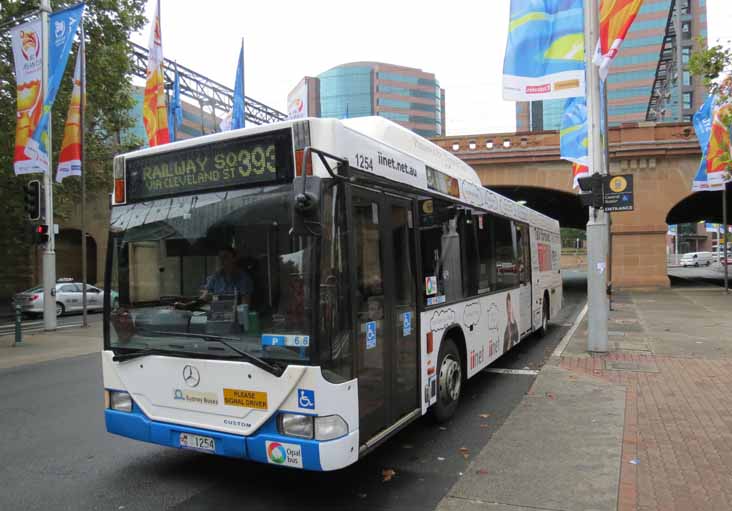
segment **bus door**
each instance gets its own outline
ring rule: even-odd
[[[520,311],[518,315],[519,321],[519,331],[521,336],[526,334],[532,329],[532,296],[531,273],[530,245],[529,240],[529,228],[527,224],[515,222],[514,224],[516,233],[516,253],[518,264],[518,278],[520,287],[519,294]]]
[[[354,274],[354,307],[357,348],[357,374],[359,391],[360,437],[363,443],[419,407],[418,384],[418,354],[416,304],[416,288],[412,202],[402,198],[352,187],[352,206],[351,250]]]

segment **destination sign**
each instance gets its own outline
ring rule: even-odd
[[[256,185],[273,184],[291,181],[293,176],[292,148],[291,135],[289,129],[258,136],[235,139],[198,146],[174,150],[168,152],[125,160],[126,174],[127,202],[136,202],[185,194]]]

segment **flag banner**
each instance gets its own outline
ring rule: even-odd
[[[73,41],[82,18],[84,9],[84,2],[66,9],[52,13],[49,17],[48,66],[48,89],[45,94],[42,116],[30,140],[25,148],[25,153],[29,158],[38,160],[44,169],[48,168],[49,155],[48,140],[48,125],[51,119],[52,108],[64,74],[69,57]]]
[[[710,139],[712,120],[712,116],[714,108],[714,96],[709,95],[704,103],[697,112],[693,115],[693,123],[696,135],[698,139],[702,155],[700,161],[698,169],[692,184],[692,191],[712,191],[719,190],[725,185],[721,184],[710,184],[707,173],[707,152]]]
[[[583,17],[582,0],[511,0],[508,40],[505,53],[503,73],[503,99],[511,101],[530,101],[585,96],[585,86]]]
[[[732,181],[732,177],[730,169],[731,162],[730,155],[730,126],[732,123],[732,100],[729,100],[722,104],[715,103],[713,112],[707,152],[707,174],[710,185],[722,185],[727,182]]]
[[[169,131],[169,137],[170,141],[176,141],[176,129],[182,125],[183,119],[183,112],[180,94],[180,78],[176,64],[175,74],[173,86],[173,92],[169,109],[169,117],[168,121]]]
[[[16,128],[14,154],[14,170],[16,175],[40,172],[44,172],[48,169],[25,155],[25,149],[40,119],[42,112],[42,55],[41,22],[39,18],[11,29],[10,31],[17,86],[17,97]]]
[[[56,176],[56,181],[60,183],[65,178],[69,176],[80,176],[82,171],[81,164],[81,149],[82,140],[81,117],[81,104],[82,100],[81,81],[81,62],[84,57],[83,45],[80,45],[76,61],[73,79],[73,86],[71,98],[64,128],[64,134],[59,159]]]
[[[560,158],[585,166],[589,166],[588,146],[587,109],[585,97],[571,98],[566,101],[563,115],[561,119],[560,134]]]
[[[602,0],[600,7],[599,25],[600,37],[593,59],[594,63],[599,66],[600,79],[605,80],[608,74],[610,65],[615,58],[627,34],[641,7],[643,0]]]
[[[581,165],[577,163],[572,163],[573,181],[573,188],[575,189],[579,188],[579,178],[586,177],[590,175],[589,169],[587,166]]]
[[[231,121],[231,129],[237,129],[245,127],[245,110],[244,87],[244,59],[243,48],[242,46],[238,61],[233,100],[233,107]]]
[[[165,101],[165,93],[163,67],[163,55],[161,38],[160,15],[159,2],[157,2],[151,28],[149,43],[149,52],[146,73],[146,83],[143,102],[143,119],[149,146],[155,146],[168,143],[169,139],[167,107]]]

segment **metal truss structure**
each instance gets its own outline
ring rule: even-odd
[[[225,113],[231,111],[233,107],[233,90],[169,59],[164,59],[163,65],[166,88],[172,87],[176,66],[179,74],[180,88],[180,93],[199,102],[202,118],[207,110],[216,119],[216,112]],[[285,114],[251,98],[245,96],[245,118],[247,122],[258,125],[284,120],[288,117]],[[145,79],[148,56],[148,49],[134,43],[130,42],[132,49],[131,59],[134,75]]]
[[[674,90],[681,78],[678,74],[678,64],[677,59],[678,55],[675,16],[675,1],[671,1],[668,18],[657,67],[646,114],[646,120],[662,122],[667,118],[672,117],[671,106],[673,99]]]

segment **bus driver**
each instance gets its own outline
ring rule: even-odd
[[[175,304],[175,308],[191,310],[199,306],[212,300],[213,295],[237,295],[239,304],[250,304],[254,286],[251,276],[237,266],[237,253],[235,249],[231,247],[224,247],[219,252],[220,269],[208,277],[204,286],[198,299],[185,303],[179,302]]]

